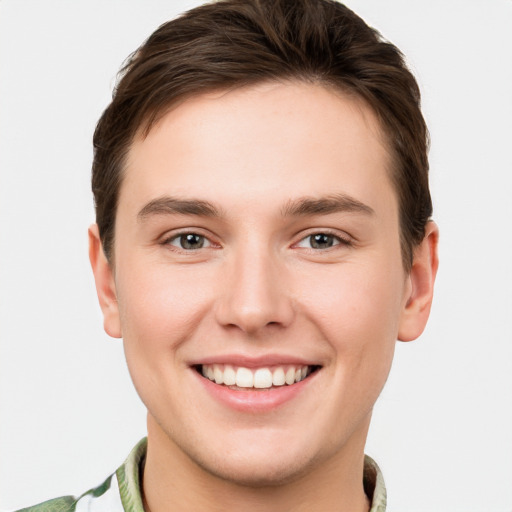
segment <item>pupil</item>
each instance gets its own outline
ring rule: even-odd
[[[318,234],[312,235],[311,240],[311,246],[314,248],[327,248],[332,246],[333,244],[333,239],[332,235],[329,235],[324,233],[320,233]]]
[[[180,239],[181,244],[184,249],[198,249],[204,246],[204,238],[196,234],[191,233],[181,236],[181,241]]]

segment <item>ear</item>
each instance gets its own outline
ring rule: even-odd
[[[398,337],[399,341],[411,341],[417,338],[424,331],[430,312],[432,302],[434,283],[438,267],[438,257],[437,252],[439,233],[437,226],[433,221],[427,224],[424,240],[415,248],[412,266],[406,286],[408,296],[402,312],[399,328]]]
[[[95,224],[90,226],[88,231],[89,245],[89,257],[95,280],[97,294],[104,319],[104,328],[107,334],[115,338],[122,338],[121,329],[120,318],[116,294],[115,282],[112,268],[104,253],[102,244],[100,239],[98,226]]]

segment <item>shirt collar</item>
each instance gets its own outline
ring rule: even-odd
[[[119,484],[120,495],[125,512],[144,512],[140,483],[141,479],[143,464],[145,459],[147,448],[147,438],[144,438],[135,446],[122,466],[118,469],[116,473]],[[363,481],[365,492],[372,502],[370,512],[385,512],[387,500],[384,480],[380,469],[374,460],[365,455]]]
[[[382,473],[376,462],[371,458],[365,454],[364,466],[363,483],[365,492],[371,501],[371,507],[370,512],[385,512],[387,503],[387,495],[384,481]]]

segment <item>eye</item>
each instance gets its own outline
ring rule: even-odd
[[[350,245],[350,242],[339,237],[329,233],[320,232],[309,235],[301,240],[296,246],[306,248],[319,250],[324,249],[328,249],[334,246],[342,244],[346,245]]]
[[[196,233],[183,233],[170,238],[165,243],[173,246],[183,250],[190,251],[201,249],[212,245],[210,241],[204,236]]]

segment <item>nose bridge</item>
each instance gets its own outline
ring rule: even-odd
[[[266,326],[273,325],[287,326],[293,318],[293,305],[286,282],[286,273],[280,264],[279,255],[269,247],[268,242],[254,239],[233,249],[227,263],[227,276],[222,286],[224,287],[218,310],[218,321],[224,325],[236,326],[246,333],[255,333]]]

